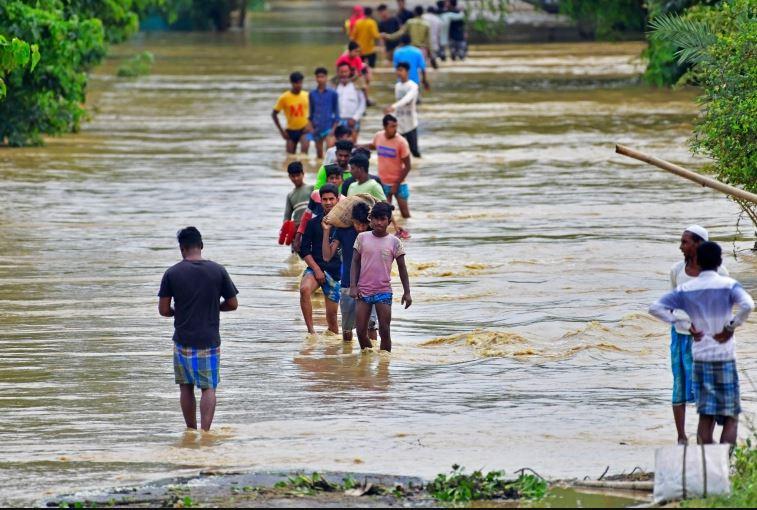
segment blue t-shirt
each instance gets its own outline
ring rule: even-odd
[[[396,49],[393,55],[393,64],[395,68],[401,62],[407,62],[410,66],[409,75],[409,79],[420,85],[421,83],[419,70],[425,70],[426,68],[425,59],[421,50],[414,46],[410,45],[406,45],[406,46]]]
[[[350,284],[350,274],[354,249],[354,245],[358,234],[354,227],[350,227],[346,228],[337,228],[334,235],[334,239],[338,240],[340,244],[342,265],[341,266],[341,279],[340,283],[342,288],[349,288]]]
[[[338,96],[335,90],[327,88],[322,92],[316,88],[309,92],[309,119],[313,125],[317,134],[331,128],[339,119]]]

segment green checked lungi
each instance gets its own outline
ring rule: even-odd
[[[190,347],[174,344],[174,366],[175,380],[176,384],[190,384],[202,389],[213,389],[217,388],[220,378],[220,347],[206,348],[200,348]]]

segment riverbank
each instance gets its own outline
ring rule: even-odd
[[[116,488],[99,492],[83,492],[38,502],[38,506],[67,507],[113,506],[137,508],[160,507],[207,507],[240,508],[272,507],[277,508],[306,507],[324,508],[333,507],[357,507],[361,508],[404,507],[418,508],[438,506],[442,503],[429,492],[429,481],[416,477],[371,474],[352,472],[326,472],[322,474],[298,471],[244,472],[202,471],[195,476],[168,478],[140,486]],[[551,481],[547,495],[537,500],[495,499],[469,502],[476,507],[534,507],[538,508],[591,507],[620,508],[647,502],[650,492],[578,487],[571,481]]]

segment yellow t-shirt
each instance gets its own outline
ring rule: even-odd
[[[363,18],[355,23],[352,33],[352,39],[360,46],[362,55],[368,55],[375,52],[375,40],[380,37],[380,35],[376,21],[371,18]]]
[[[294,94],[289,90],[280,96],[274,108],[276,112],[284,111],[287,122],[286,129],[293,130],[299,130],[303,129],[307,126],[309,114],[309,97],[307,92],[303,90],[298,94]]]

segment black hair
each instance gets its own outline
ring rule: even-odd
[[[319,194],[322,198],[324,194],[328,193],[332,193],[335,197],[339,198],[339,193],[338,188],[334,185],[330,183],[327,183],[322,186],[319,190]]]
[[[403,62],[399,62],[396,67],[397,69],[402,68],[408,71],[408,73],[410,69],[410,65],[408,62],[402,61]]]
[[[385,127],[387,126],[389,122],[397,122],[397,118],[391,114],[387,114],[383,117],[382,122],[383,126]]]
[[[353,129],[348,126],[342,125],[340,124],[335,128],[334,133],[335,138],[341,138],[345,136],[350,135],[352,134],[352,130]]]
[[[360,47],[358,43],[354,41],[350,41],[348,45],[348,50],[351,51],[356,50],[354,49],[359,49]]]
[[[371,218],[385,218],[392,219],[392,211],[394,210],[394,206],[386,202],[378,202],[372,207],[370,214]]]
[[[343,169],[334,163],[333,165],[327,165],[326,168],[326,174],[327,178],[333,175],[343,175]]]
[[[370,160],[371,154],[370,150],[367,149],[363,147],[355,147],[352,152],[352,155],[355,156],[361,155],[362,156],[369,160]]]
[[[399,40],[401,45],[410,45],[411,43],[411,39],[409,35],[407,34],[405,34],[401,36]]]
[[[382,3],[377,7],[377,11],[382,12],[380,11],[384,11],[388,9],[387,5]]]
[[[434,13],[434,15],[437,11],[435,7],[434,6],[430,6],[427,8],[427,12],[430,13]]]
[[[349,160],[349,164],[361,168],[367,172],[369,167],[369,160],[361,155],[355,155]]]
[[[440,12],[443,12],[445,7],[445,0],[437,0],[436,5]]]
[[[451,7],[456,8],[458,3],[457,0],[449,0]]]
[[[337,69],[342,68],[340,67],[346,66],[352,70],[353,70],[353,68],[347,61],[343,61],[338,64]]]
[[[289,164],[287,168],[288,174],[293,175],[303,173],[304,171],[302,163],[299,161],[294,161],[290,163]]]
[[[344,151],[351,152],[353,148],[353,142],[349,140],[340,140],[335,144],[336,150],[337,151]]]
[[[368,204],[359,200],[353,207],[351,215],[352,219],[364,224],[370,223],[368,217],[370,213],[370,208]]]
[[[328,70],[324,67],[319,67],[315,69],[314,75],[328,75]]]
[[[373,11],[373,10],[371,7],[367,6],[364,9],[364,15],[367,17],[372,15]]]
[[[203,249],[203,243],[201,234],[197,228],[193,226],[189,226],[182,229],[177,233],[177,239],[179,244],[182,249],[198,248]]]
[[[305,79],[304,78],[303,74],[298,71],[294,71],[296,72],[291,73],[289,78],[291,83],[296,83],[301,82]]]
[[[418,17],[422,16],[424,12],[424,8],[420,5],[417,5],[414,10],[416,17]]]
[[[702,271],[710,271],[717,270],[722,264],[722,251],[718,243],[706,241],[699,245],[697,249],[697,263]]]

